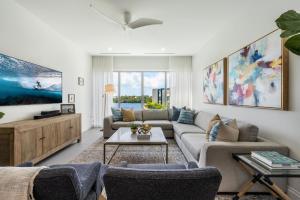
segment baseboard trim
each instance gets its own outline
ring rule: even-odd
[[[291,197],[296,197],[291,199],[299,199],[300,200],[300,192],[294,188],[290,186],[287,186],[288,195]]]

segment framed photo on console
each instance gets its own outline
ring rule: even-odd
[[[284,46],[284,40],[280,37],[281,31],[276,30],[239,50],[228,57],[228,101],[229,105],[263,108],[288,110],[288,74],[289,70],[288,57],[288,51]]]
[[[64,114],[75,114],[75,104],[61,104],[61,113]]]
[[[227,86],[226,87],[227,81],[226,82],[227,74],[227,59],[225,58],[207,67],[203,70],[203,85],[202,90],[203,88],[204,103],[226,105],[227,100],[226,96],[226,92]]]

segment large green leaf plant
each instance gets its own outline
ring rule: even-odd
[[[289,10],[281,15],[276,21],[277,26],[283,31],[281,35],[282,38],[287,38],[287,40],[285,43],[285,47],[295,54],[298,55],[300,55],[300,14],[293,10]]]
[[[0,112],[0,119],[3,118],[3,117],[5,114],[6,113]]]

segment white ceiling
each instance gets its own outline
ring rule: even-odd
[[[179,55],[189,55],[195,53],[208,40],[229,22],[237,18],[251,10],[251,6],[255,6],[254,1],[229,0],[224,1],[220,0],[95,0],[95,6],[113,17],[117,17],[126,10],[131,11],[133,20],[142,17],[156,18],[164,21],[164,25],[145,27],[134,30],[124,31],[120,26],[109,21],[102,16],[90,7],[91,0],[16,0],[20,5],[27,9],[62,35],[80,46],[89,53],[96,55],[103,53],[130,53],[134,55],[138,55],[146,53],[162,53],[162,48],[165,48],[165,53],[175,53]],[[257,3],[262,1],[255,0]]]

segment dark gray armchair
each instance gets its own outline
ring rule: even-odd
[[[221,174],[217,169],[212,167],[204,168],[198,168],[197,164],[192,162],[187,167],[184,165],[150,165],[146,164],[140,165],[129,165],[122,163],[122,167],[116,168],[111,167],[106,169],[103,178],[104,183],[108,200],[188,200],[214,200],[218,190],[221,180]]]
[[[90,164],[73,164],[55,165],[45,169],[41,170],[37,176],[34,181],[33,193],[36,200],[98,200],[100,193],[101,195],[102,187],[100,173],[101,163],[92,163]],[[21,167],[29,167],[33,165],[30,163],[24,163],[18,166]]]

